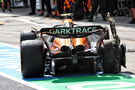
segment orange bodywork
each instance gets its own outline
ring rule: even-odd
[[[73,20],[71,19],[66,19],[62,22],[65,23],[73,23]]]
[[[61,47],[65,45],[66,46],[70,46],[71,44],[70,39],[67,39],[55,38],[52,46],[51,50],[59,49],[59,51]]]
[[[74,48],[75,47],[79,45],[83,45],[85,48],[89,48],[90,47],[88,43],[88,41],[86,37],[82,38],[77,38],[69,39],[55,38],[52,46],[51,50],[57,50],[55,49],[60,50],[62,46],[71,46],[71,44]]]
[[[74,47],[80,45],[82,45],[86,48],[90,48],[89,43],[88,45],[88,41],[86,37],[82,37],[84,38],[74,38],[72,39],[73,45]]]

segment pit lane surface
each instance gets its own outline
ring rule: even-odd
[[[123,75],[126,73],[116,74],[107,74],[103,75],[93,74],[76,74],[66,75],[58,77],[46,76],[42,78],[35,78],[25,79],[21,76],[20,65],[20,61],[19,52],[20,52],[19,48],[13,47],[13,46],[2,43],[0,43],[0,64],[0,75],[5,75],[1,79],[8,81],[9,85],[2,86],[0,90],[16,90],[13,88],[16,88],[18,90],[34,90],[33,88],[37,89],[40,90],[78,90],[79,87],[79,90],[98,90],[96,89],[103,90],[111,90],[115,89],[122,90],[131,90],[135,89],[135,77],[134,77],[130,75]],[[16,83],[12,83],[14,82],[12,80],[18,81]],[[10,79],[5,79],[4,77],[8,77]],[[15,84],[15,86],[13,85],[10,84]],[[2,84],[6,84],[4,83],[2,82]],[[29,82],[31,83],[26,83]],[[32,88],[30,88],[31,86]],[[18,82],[20,83],[17,83]]]
[[[24,30],[30,30],[31,27],[34,27],[38,29],[42,28],[42,27],[47,25],[52,26],[61,22],[61,20],[52,19],[48,18],[44,19],[46,18],[37,17],[31,16],[33,17],[23,16],[19,16],[15,17],[15,15],[11,15],[6,16],[6,18],[2,17],[3,18],[0,18],[1,23],[2,21],[2,25],[0,27],[1,31],[0,29],[0,42],[3,42],[8,43],[12,45],[18,46],[19,48],[19,36],[21,31]],[[118,29],[118,33],[120,36],[122,40],[122,42],[126,43],[128,51],[127,54],[127,67],[129,68],[125,69],[122,69],[122,72],[126,72],[126,73],[128,72],[135,73],[135,68],[133,68],[135,63],[134,59],[135,59],[134,53],[135,49],[135,37],[134,39],[135,31],[135,26],[131,25],[123,24],[124,23],[119,23],[117,29]],[[81,21],[77,22],[75,22],[81,25],[86,25],[93,24],[93,23],[88,23]],[[105,22],[101,22],[98,24],[101,24],[107,26],[109,25]],[[37,85],[41,85],[40,81]],[[42,79],[41,82],[43,82]],[[94,23],[94,25],[95,24],[97,23]],[[26,88],[25,90],[27,90]],[[28,90],[30,90],[29,88]],[[44,84],[43,85],[44,87]],[[70,89],[70,86],[69,87]]]

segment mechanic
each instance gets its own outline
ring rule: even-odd
[[[98,6],[100,6],[100,10],[102,11],[100,11],[102,15],[103,20],[106,21],[105,17],[106,13],[106,9],[105,0],[91,0],[92,4],[92,8],[88,22],[93,22],[93,17],[96,12],[98,8]]]
[[[129,22],[127,23],[131,24],[135,24],[135,0],[128,0],[128,5],[130,14],[132,18],[133,19]]]

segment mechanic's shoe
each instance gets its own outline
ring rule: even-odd
[[[133,18],[132,20],[127,23],[131,23],[135,20]]]
[[[50,17],[50,14],[48,14],[44,17]]]
[[[5,12],[5,9],[2,9],[2,12]]]
[[[35,15],[35,12],[31,12],[27,15]]]
[[[127,23],[131,24],[135,24],[135,19],[133,19],[129,22]]]
[[[59,16],[58,16],[55,18],[62,19],[65,17]]]
[[[135,24],[135,20],[131,23],[129,24]]]
[[[7,9],[11,12],[13,11],[11,9]]]
[[[44,13],[43,12],[38,15],[40,16],[44,16]]]
[[[93,22],[93,20],[91,19],[89,19],[88,22]]]

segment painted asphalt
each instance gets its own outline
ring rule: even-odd
[[[41,90],[42,87],[42,90],[46,90],[46,88],[50,90],[115,90],[135,90],[135,78],[125,75],[116,74],[108,75],[75,75],[71,76],[57,77],[48,77],[40,78],[24,79],[22,78],[20,68],[20,52],[19,48],[15,47],[12,46],[7,44],[1,43],[0,44],[0,72],[5,74],[5,76],[10,76],[10,77],[18,82],[22,83],[23,80],[26,84],[27,82],[31,84],[31,87],[38,86],[38,88],[35,88]]]
[[[1,79],[0,84],[0,90],[45,90],[45,88],[39,87],[36,85],[30,84],[32,83],[27,82],[24,80],[23,79],[21,75],[20,68],[20,61],[19,48],[3,43],[0,43],[0,76],[1,74],[0,81]]]
[[[11,47],[7,45],[1,43],[0,46],[0,68],[1,66],[0,70],[1,72],[5,72],[5,73],[19,78],[23,78],[20,76],[20,69],[19,54],[19,49],[14,47]]]

